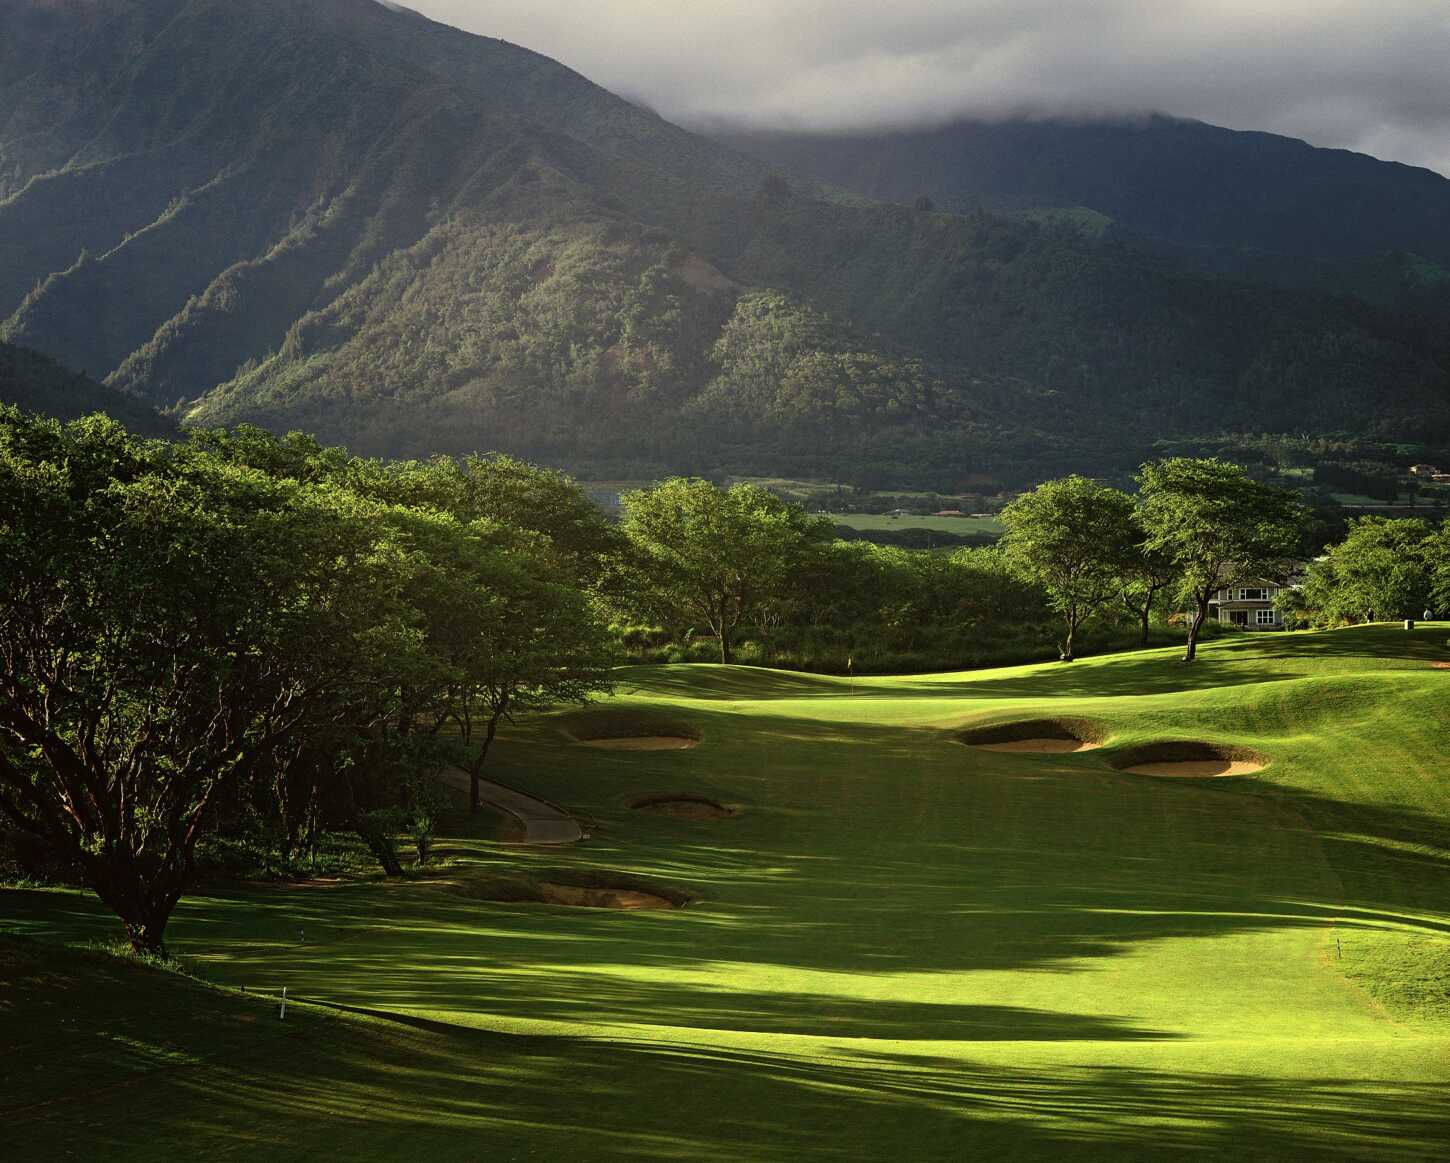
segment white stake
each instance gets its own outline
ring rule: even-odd
[[[285,1020],[287,1000],[287,987],[283,987],[281,997],[279,1015],[279,1020]]]

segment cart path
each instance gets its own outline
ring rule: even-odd
[[[587,837],[580,821],[557,805],[493,780],[480,778],[480,801],[508,814],[521,826],[524,835],[517,842],[529,845],[560,845],[576,843]],[[440,773],[444,782],[465,792],[471,787],[468,772],[449,765]]]

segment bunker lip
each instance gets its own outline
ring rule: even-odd
[[[671,816],[676,818],[699,820],[714,820],[731,818],[740,814],[741,810],[738,805],[729,805],[695,793],[660,793],[638,798],[629,804],[631,810]]]
[[[541,882],[537,887],[543,903],[573,907],[630,910],[653,909],[673,909],[681,906],[664,897],[637,889],[600,887],[588,887],[547,882]]]
[[[1131,748],[1113,756],[1111,762],[1120,771],[1158,777],[1195,779],[1228,777],[1254,774],[1264,769],[1270,760],[1250,748],[1197,741],[1171,741]]]
[[[1012,753],[1069,754],[1101,748],[1109,733],[1099,724],[1087,719],[1057,718],[1028,720],[970,728],[957,734],[959,743],[981,750]]]
[[[689,724],[663,716],[629,711],[605,711],[575,716],[561,724],[565,735],[578,744],[604,750],[635,751],[685,750],[698,746],[702,739],[701,732]]]
[[[595,738],[591,739],[575,738],[582,745],[606,750],[643,751],[687,750],[698,746],[700,740],[678,736],[656,735]]]
[[[683,909],[698,899],[684,890],[622,873],[569,869],[549,869],[529,877],[510,877],[461,882],[453,887],[453,891],[476,900],[516,904],[537,904],[596,909],[641,910]]]

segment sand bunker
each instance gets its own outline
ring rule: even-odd
[[[578,739],[581,744],[599,749],[627,751],[650,751],[683,750],[698,746],[700,740],[690,738],[670,736],[625,736],[612,738]]]
[[[1182,741],[1150,745],[1130,750],[1114,757],[1114,766],[1123,771],[1152,776],[1175,778],[1212,778],[1253,774],[1263,770],[1268,760],[1250,749],[1199,742]]]
[[[714,820],[731,818],[739,814],[740,808],[723,804],[705,797],[688,794],[662,794],[641,799],[630,805],[631,809],[690,820]]]
[[[1086,720],[1057,719],[1053,720],[1033,720],[969,729],[958,736],[959,742],[983,750],[1013,753],[1067,754],[1100,749],[1107,734],[1099,725]]]
[[[701,732],[688,723],[653,714],[621,710],[588,712],[572,717],[560,724],[565,733],[577,743],[597,749],[621,751],[675,751],[697,747],[701,741]]]
[[[1429,663],[1432,669],[1450,670],[1450,661],[1436,661]]]
[[[516,876],[464,879],[446,886],[455,893],[476,900],[513,904],[546,904],[570,907],[631,910],[684,908],[695,900],[691,894],[673,887],[639,879],[624,873],[602,872],[574,869],[556,869],[542,872],[537,878]]]
[[[601,887],[585,887],[547,882],[537,885],[541,900],[545,903],[576,907],[635,910],[640,909],[669,909],[680,907],[667,898],[636,889]]]

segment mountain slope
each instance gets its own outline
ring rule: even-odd
[[[457,452],[485,446],[586,465],[783,470],[891,477],[940,488],[982,469],[1030,476],[1048,464],[1131,463],[1161,435],[1250,429],[1365,429],[1392,435],[1450,432],[1446,336],[1385,307],[1233,269],[1226,273],[1052,216],[928,212],[847,198],[664,122],[540,55],[365,0],[0,0],[0,338],[46,351],[194,423],[252,422],[311,429],[367,452]]]
[[[1133,121],[965,121],[928,129],[866,134],[723,132],[721,140],[768,161],[876,198],[906,203],[925,195],[945,209],[1040,207],[1087,207],[1109,217],[1123,230],[1176,244],[1256,249],[1322,260],[1358,259],[1388,251],[1408,251],[1450,264],[1450,180],[1430,171],[1267,133],[1234,131],[1190,120],[1155,116]]]
[[[175,434],[175,426],[141,400],[67,370],[41,353],[0,342],[0,404],[18,407],[27,411],[68,421],[102,411],[142,435],[166,436]]]

